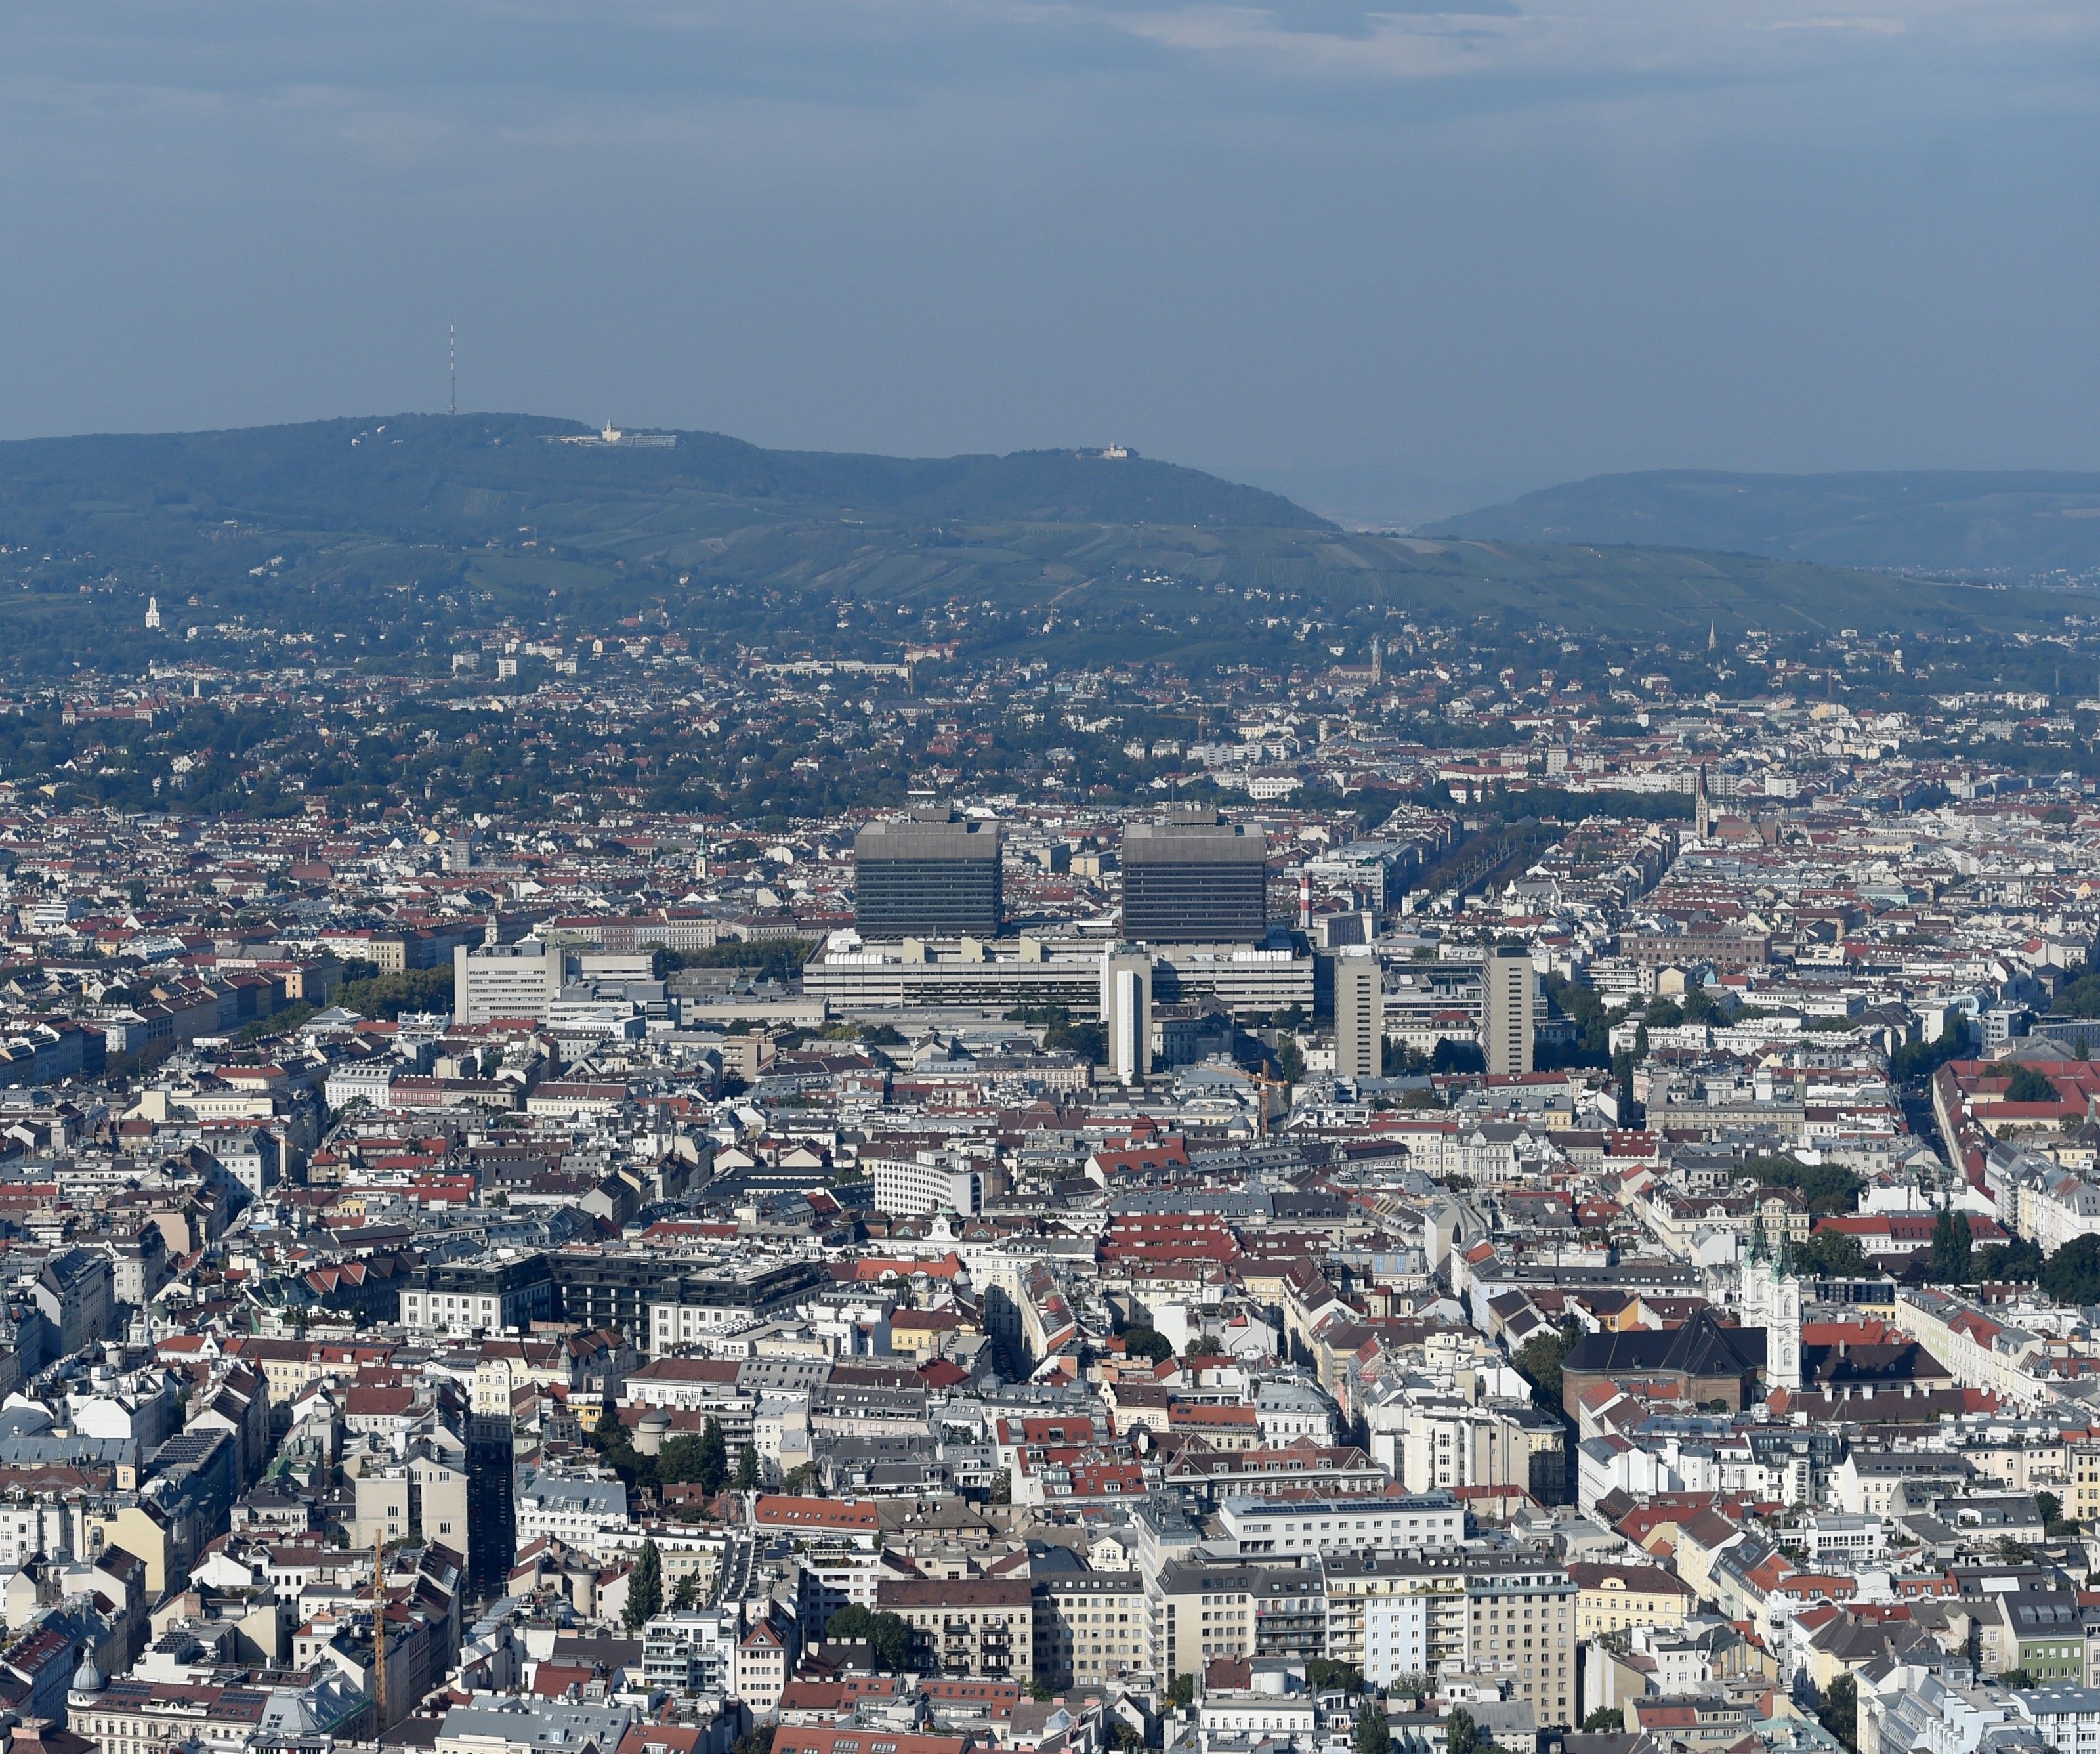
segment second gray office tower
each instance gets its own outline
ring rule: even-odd
[[[1262,829],[1226,823],[1216,811],[1183,807],[1160,822],[1129,824],[1122,842],[1123,936],[1127,941],[1158,943],[1256,943],[1267,935],[1266,838]]]

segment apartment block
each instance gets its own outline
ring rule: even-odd
[[[1017,1681],[1025,1686],[1033,1677],[1035,1641],[1032,1584],[1026,1579],[883,1582],[877,1589],[877,1606],[901,1616],[911,1629],[911,1667],[921,1673]]]

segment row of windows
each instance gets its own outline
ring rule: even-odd
[[[1455,1529],[1457,1520],[1454,1516],[1439,1518],[1416,1518],[1395,1522],[1392,1526],[1396,1531],[1414,1528]],[[1357,1518],[1354,1521],[1355,1530],[1361,1531],[1371,1526],[1383,1531],[1388,1525],[1384,1518]],[[1251,1526],[1251,1532],[1263,1534],[1276,1533],[1276,1524],[1261,1523]],[[1328,1532],[1337,1527],[1334,1520],[1322,1518],[1317,1524],[1317,1531]],[[1280,1525],[1284,1533],[1294,1532],[1299,1527],[1296,1522],[1287,1522]],[[1304,1531],[1310,1532],[1316,1529],[1316,1523],[1309,1518],[1304,1524]],[[1340,1530],[1348,1532],[1350,1521],[1345,1518],[1340,1520]]]
[[[191,1733],[190,1727],[163,1722],[149,1722],[142,1726],[126,1718],[97,1716],[88,1720],[88,1726],[94,1734],[130,1739],[130,1745],[135,1747],[142,1738],[157,1742],[188,1739]]]

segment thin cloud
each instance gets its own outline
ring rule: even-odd
[[[1783,71],[1827,72],[1831,55],[1860,55],[1863,70],[1893,44],[1908,55],[2007,58],[2076,41],[2100,42],[2100,9],[2045,0],[1883,0],[1810,11],[1772,0],[1687,7],[1672,0],[1565,0],[1519,7],[1444,3],[1339,5],[1280,0],[1271,5],[1200,3],[1185,5],[1097,4],[1091,10],[1104,25],[1181,53],[1233,61],[1239,69],[1288,77],[1335,74],[1400,79],[1669,73],[1756,77]]]
[[[361,144],[408,157],[439,149],[448,135],[502,130],[528,136],[658,139],[684,119],[754,103],[843,114],[1028,94],[1086,105],[1108,89],[1198,102],[1219,80],[1286,105],[1307,82],[1436,82],[1461,95],[1476,86],[1493,108],[1565,105],[1573,91],[1633,79],[1621,96],[1651,101],[1668,82],[1717,86],[1918,68],[1959,76],[2011,68],[2036,90],[2058,86],[2061,54],[2100,41],[2100,8],[2079,0],[372,0],[285,7],[234,2],[201,15],[137,2],[94,9],[24,0],[13,15],[16,69],[27,69],[22,117],[143,104],[144,114],[338,105]],[[346,117],[361,103],[372,112],[369,128]]]

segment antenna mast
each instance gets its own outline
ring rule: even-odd
[[[448,351],[449,378],[448,414],[457,417],[457,364],[456,324],[448,324]]]

